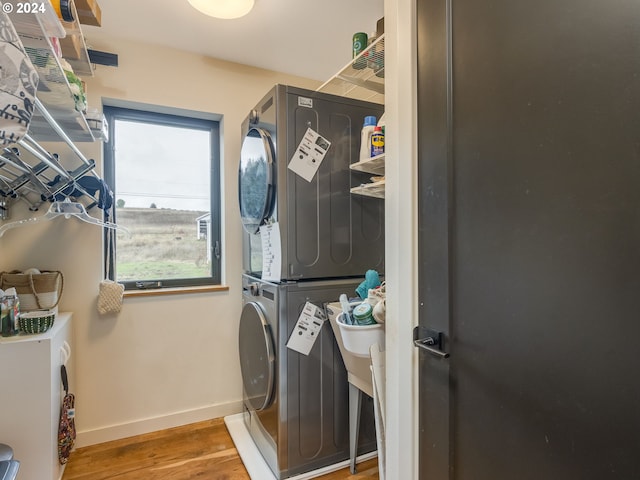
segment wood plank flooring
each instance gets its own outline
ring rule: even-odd
[[[71,454],[62,480],[104,480],[108,479],[127,480],[251,480],[244,466],[222,419],[216,419],[78,449]],[[378,480],[377,458],[358,464],[358,473],[352,476],[347,468],[319,477],[320,480]]]

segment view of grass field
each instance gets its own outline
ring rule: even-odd
[[[116,270],[118,281],[169,279],[205,277],[210,275],[210,266],[207,260],[207,242],[204,234],[199,240],[196,219],[208,212],[150,208],[129,208],[123,207],[116,210],[117,223],[127,228],[132,234],[131,239],[118,234],[117,245]]]

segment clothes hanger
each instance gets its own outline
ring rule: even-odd
[[[66,219],[73,217],[77,218],[84,222],[123,232],[128,238],[132,237],[130,231],[126,228],[110,222],[104,222],[89,215],[86,210],[83,204],[67,199],[63,201],[54,201],[50,206],[48,212],[41,216],[17,221],[6,224],[0,227],[0,237],[9,229],[51,220],[58,217],[62,216]]]
[[[0,160],[10,165],[24,174],[22,177],[25,177],[24,181],[15,186],[15,190],[19,190],[23,187],[31,184],[43,198],[50,199],[52,198],[52,193],[46,184],[43,183],[37,173],[27,164],[21,159],[16,149],[5,148],[2,155],[0,153]]]

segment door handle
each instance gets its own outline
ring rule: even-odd
[[[426,351],[432,355],[442,359],[450,358],[450,354],[441,350],[442,346],[442,332],[435,331],[418,327],[415,327],[413,332],[414,346],[415,346]]]

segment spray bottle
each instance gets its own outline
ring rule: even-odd
[[[380,126],[376,126],[371,136],[371,150],[370,154],[372,158],[373,157],[383,154],[385,150],[384,145],[385,147],[385,139],[382,127]]]

